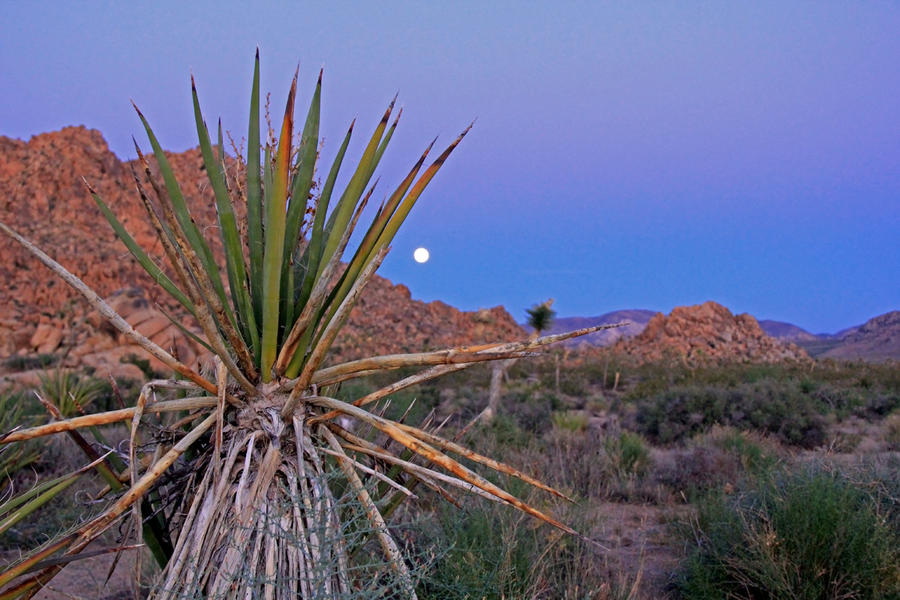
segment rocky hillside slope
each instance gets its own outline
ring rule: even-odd
[[[832,358],[846,360],[869,360],[873,361],[900,360],[900,311],[892,311],[871,319],[864,324],[846,328],[834,334],[812,334],[792,324],[778,321],[759,321],[761,328],[769,335],[782,341],[792,342],[803,348],[807,353],[816,358]]]
[[[642,361],[649,361],[672,358],[696,363],[715,362],[773,362],[808,359],[806,352],[794,344],[779,341],[765,334],[754,317],[748,314],[734,315],[725,307],[711,300],[700,305],[677,307],[667,316],[659,313],[650,320],[643,332],[631,339],[622,340],[614,346],[615,350],[622,352]]]
[[[846,333],[840,336],[838,344],[819,355],[824,358],[877,360],[900,359],[900,311],[892,311],[871,319],[861,326],[852,328]]]
[[[148,335],[175,339],[174,346],[189,355],[194,351],[173,326],[164,326],[159,309],[176,310],[172,301],[153,284],[114,235],[80,181],[82,176],[101,194],[136,240],[158,258],[162,255],[140,205],[130,173],[136,162],[122,162],[111,152],[99,131],[72,126],[56,132],[39,135],[26,142],[0,136],[0,219],[36,243],[106,298],[119,291],[117,302],[131,303],[132,324],[147,322]],[[65,347],[80,347],[74,353],[109,352],[124,342],[101,327],[80,297],[4,234],[0,237],[0,359],[18,354],[61,352]],[[341,356],[348,357],[374,352],[402,352],[484,341],[523,338],[525,333],[502,307],[466,313],[439,302],[425,303],[412,300],[408,289],[377,277],[349,319],[346,331],[336,344]],[[212,242],[216,253],[215,210],[198,149],[168,155],[196,221]],[[117,349],[114,356],[133,349]]]

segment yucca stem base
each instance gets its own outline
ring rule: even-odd
[[[350,554],[369,539],[390,535],[378,513],[378,523],[372,523],[374,504],[365,507],[357,499],[359,488],[349,482],[346,470],[340,483],[317,446],[328,444],[314,435],[300,416],[285,424],[277,408],[282,398],[255,401],[235,415],[236,424],[225,426],[220,456],[213,456],[213,443],[205,447],[210,456],[197,459],[197,464],[204,463],[203,475],[192,478],[181,492],[188,499],[173,554],[150,597],[160,600],[181,600],[187,598],[239,599],[262,598],[267,600],[352,598],[373,583],[362,584],[359,576],[372,570]],[[385,565],[404,559],[396,554],[380,560],[378,577],[383,581],[376,587],[392,588],[403,597],[416,597],[405,565]]]

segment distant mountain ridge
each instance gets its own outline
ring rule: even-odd
[[[813,334],[793,324],[778,321],[764,320],[759,322],[762,329],[769,335],[777,339],[794,342],[805,349],[810,355],[816,358],[856,359],[879,361],[891,359],[900,359],[900,311],[892,311],[872,318],[864,324],[843,329],[834,334]]]
[[[556,334],[589,327],[627,322],[628,324],[621,327],[603,330],[578,338],[562,342],[569,347],[578,347],[583,345],[594,346],[610,346],[620,339],[633,337],[641,333],[657,311],[638,309],[627,309],[609,312],[599,316],[589,317],[559,317],[555,318],[546,334]],[[531,328],[525,323],[520,326],[527,330]]]

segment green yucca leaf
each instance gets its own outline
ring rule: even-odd
[[[357,168],[329,219],[325,229],[325,244],[319,266],[317,276],[321,274],[322,270],[334,253],[351,219],[359,199],[362,195],[374,169],[373,162],[396,100],[395,98],[390,104],[374,132],[361,158]]]
[[[263,270],[263,327],[262,331],[260,367],[263,382],[271,381],[271,370],[276,357],[277,350],[279,319],[279,299],[281,272],[284,256],[283,252],[286,226],[286,205],[288,180],[290,172],[291,145],[293,129],[293,112],[297,81],[297,74],[295,74],[288,97],[276,154],[271,188],[266,187],[264,204],[265,242]]]
[[[217,143],[218,159],[220,163],[220,168],[223,174],[225,173],[225,158],[226,156],[224,148],[224,143],[222,125],[221,118],[219,118],[218,121]]]
[[[54,498],[76,481],[78,477],[84,473],[86,469],[82,469],[43,483],[20,495],[12,498],[0,506],[0,535]]]
[[[288,209],[285,248],[285,257],[292,254],[299,240],[299,234],[304,218],[307,198],[312,185],[318,147],[318,135],[320,115],[320,103],[322,80],[321,70],[311,102],[301,138],[290,197],[291,201]]]
[[[259,102],[259,52],[257,48],[251,91],[251,101],[248,136],[246,186],[247,212],[247,230],[250,276],[250,285],[255,321],[259,325],[262,321],[262,270],[264,246],[263,241],[261,209],[262,195],[261,186]],[[258,360],[258,347],[255,351]]]
[[[226,262],[226,269],[238,323],[243,335],[243,342],[255,350],[258,343],[258,333],[249,293],[245,286],[246,274],[243,251],[231,198],[226,185],[224,169],[224,159],[220,124],[219,129],[219,160],[214,156],[207,128],[203,120],[196,87],[192,76],[191,81],[195,121],[202,157],[214,194]]]
[[[193,304],[185,295],[135,241],[92,187],[88,185],[89,192],[101,211],[116,233],[119,238],[125,245],[134,257],[154,280],[159,284],[174,298],[192,314],[195,314]]]
[[[426,170],[417,181],[391,217],[369,254],[366,262],[370,262],[380,249],[390,243],[397,231],[428,184],[449,156],[462,140],[472,127],[471,123]]]
[[[319,127],[322,72],[320,71],[318,79],[302,134],[293,179],[287,216],[284,246],[284,261],[282,267],[282,323],[286,333],[293,323],[295,306],[293,294],[294,286],[294,271],[290,260],[301,242],[300,237],[301,228],[304,221],[307,201],[312,184],[315,169],[318,146],[318,131]]]
[[[371,252],[385,227],[411,185],[436,141],[432,141],[412,168],[408,174],[378,213],[370,226],[333,293],[328,303],[340,302],[346,294],[352,282],[369,262]]]
[[[371,262],[380,251],[390,243],[402,223],[427,185],[441,167],[446,160],[472,127],[470,124],[457,138],[426,170],[412,187],[407,195],[392,214],[367,255],[362,260],[356,259],[360,273]],[[330,295],[327,305],[327,312],[323,312],[322,322],[330,323],[344,299],[354,284],[354,276],[348,276],[349,270],[345,272],[345,277]],[[310,345],[315,346],[321,337],[321,332],[318,332],[315,342]],[[418,167],[414,167],[414,171],[418,172]],[[388,214],[385,209],[381,214]],[[344,320],[349,315],[345,313]],[[357,264],[352,266],[357,269]]]
[[[375,168],[380,161],[389,143],[398,124],[403,111],[401,107],[392,124],[388,129],[378,147],[372,162],[371,170],[369,176],[370,179],[374,172]]]
[[[186,238],[204,266],[206,274],[210,277],[214,290],[219,296],[223,304],[227,305],[224,288],[210,248],[191,219],[184,197],[170,164],[163,150],[145,117],[135,104],[134,107],[145,129],[159,167],[176,218]]]
[[[354,216],[358,217],[358,205],[363,192],[377,164],[375,160],[395,103],[396,96],[391,102],[375,130],[351,179],[330,217],[323,233],[324,246],[313,281],[321,279],[324,271],[331,261],[339,259],[335,254],[348,232],[348,228],[352,227]],[[309,327],[305,332],[285,373],[290,377],[296,376],[300,369],[310,339],[314,332]],[[320,324],[320,334],[328,321],[321,322],[319,316],[325,313],[326,305],[318,308],[314,322]],[[337,311],[337,305],[332,308]]]
[[[305,306],[311,292],[321,257],[324,232],[325,220],[336,179],[351,137],[355,121],[353,121],[349,128],[335,158],[317,201],[315,214],[309,242],[304,251],[303,257],[294,265],[298,270],[302,268],[304,272],[301,289],[295,294],[297,306]],[[300,283],[298,276],[296,283]]]

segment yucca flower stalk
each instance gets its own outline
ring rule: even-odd
[[[252,85],[244,182],[229,177],[220,123],[214,146],[192,81],[195,122],[203,161],[215,199],[223,256],[220,262],[191,216],[170,164],[144,115],[137,111],[149,139],[159,178],[135,143],[143,174],[135,174],[135,186],[169,264],[159,266],[135,241],[92,187],[89,192],[124,244],[152,278],[194,318],[200,335],[184,330],[212,353],[211,375],[186,364],[133,329],[88,286],[2,222],[0,227],[80,292],[112,325],[178,374],[176,379],[147,382],[134,407],[72,418],[9,433],[0,444],[117,422],[130,424],[130,453],[119,467],[108,457],[92,457],[92,467],[105,474],[110,504],[101,514],[10,565],[0,579],[0,599],[29,597],[108,528],[128,518],[138,544],[147,544],[162,570],[151,594],[156,598],[339,598],[358,592],[365,572],[354,569],[355,554],[367,536],[378,541],[387,568],[379,576],[395,596],[415,598],[415,582],[384,518],[419,485],[452,499],[452,488],[510,505],[573,535],[572,529],[462,465],[460,457],[525,481],[561,498],[566,496],[519,471],[417,427],[384,418],[374,407],[393,392],[484,361],[527,356],[546,344],[597,330],[592,328],[555,336],[414,354],[377,356],[324,367],[330,347],[363,289],[385,257],[391,241],[422,192],[469,130],[465,130],[424,170],[430,144],[378,210],[351,256],[345,250],[374,188],[372,178],[398,123],[392,100],[370,137],[340,196],[334,188],[354,128],[352,124],[317,188],[321,72],[295,149],[293,118],[298,75],[294,75],[278,137],[260,142],[258,51]],[[405,367],[423,370],[349,403],[332,397],[342,381]],[[361,541],[347,536],[345,495],[350,495],[368,523]],[[337,416],[347,417],[355,426],[340,426]],[[377,432],[377,443],[356,429]]]

